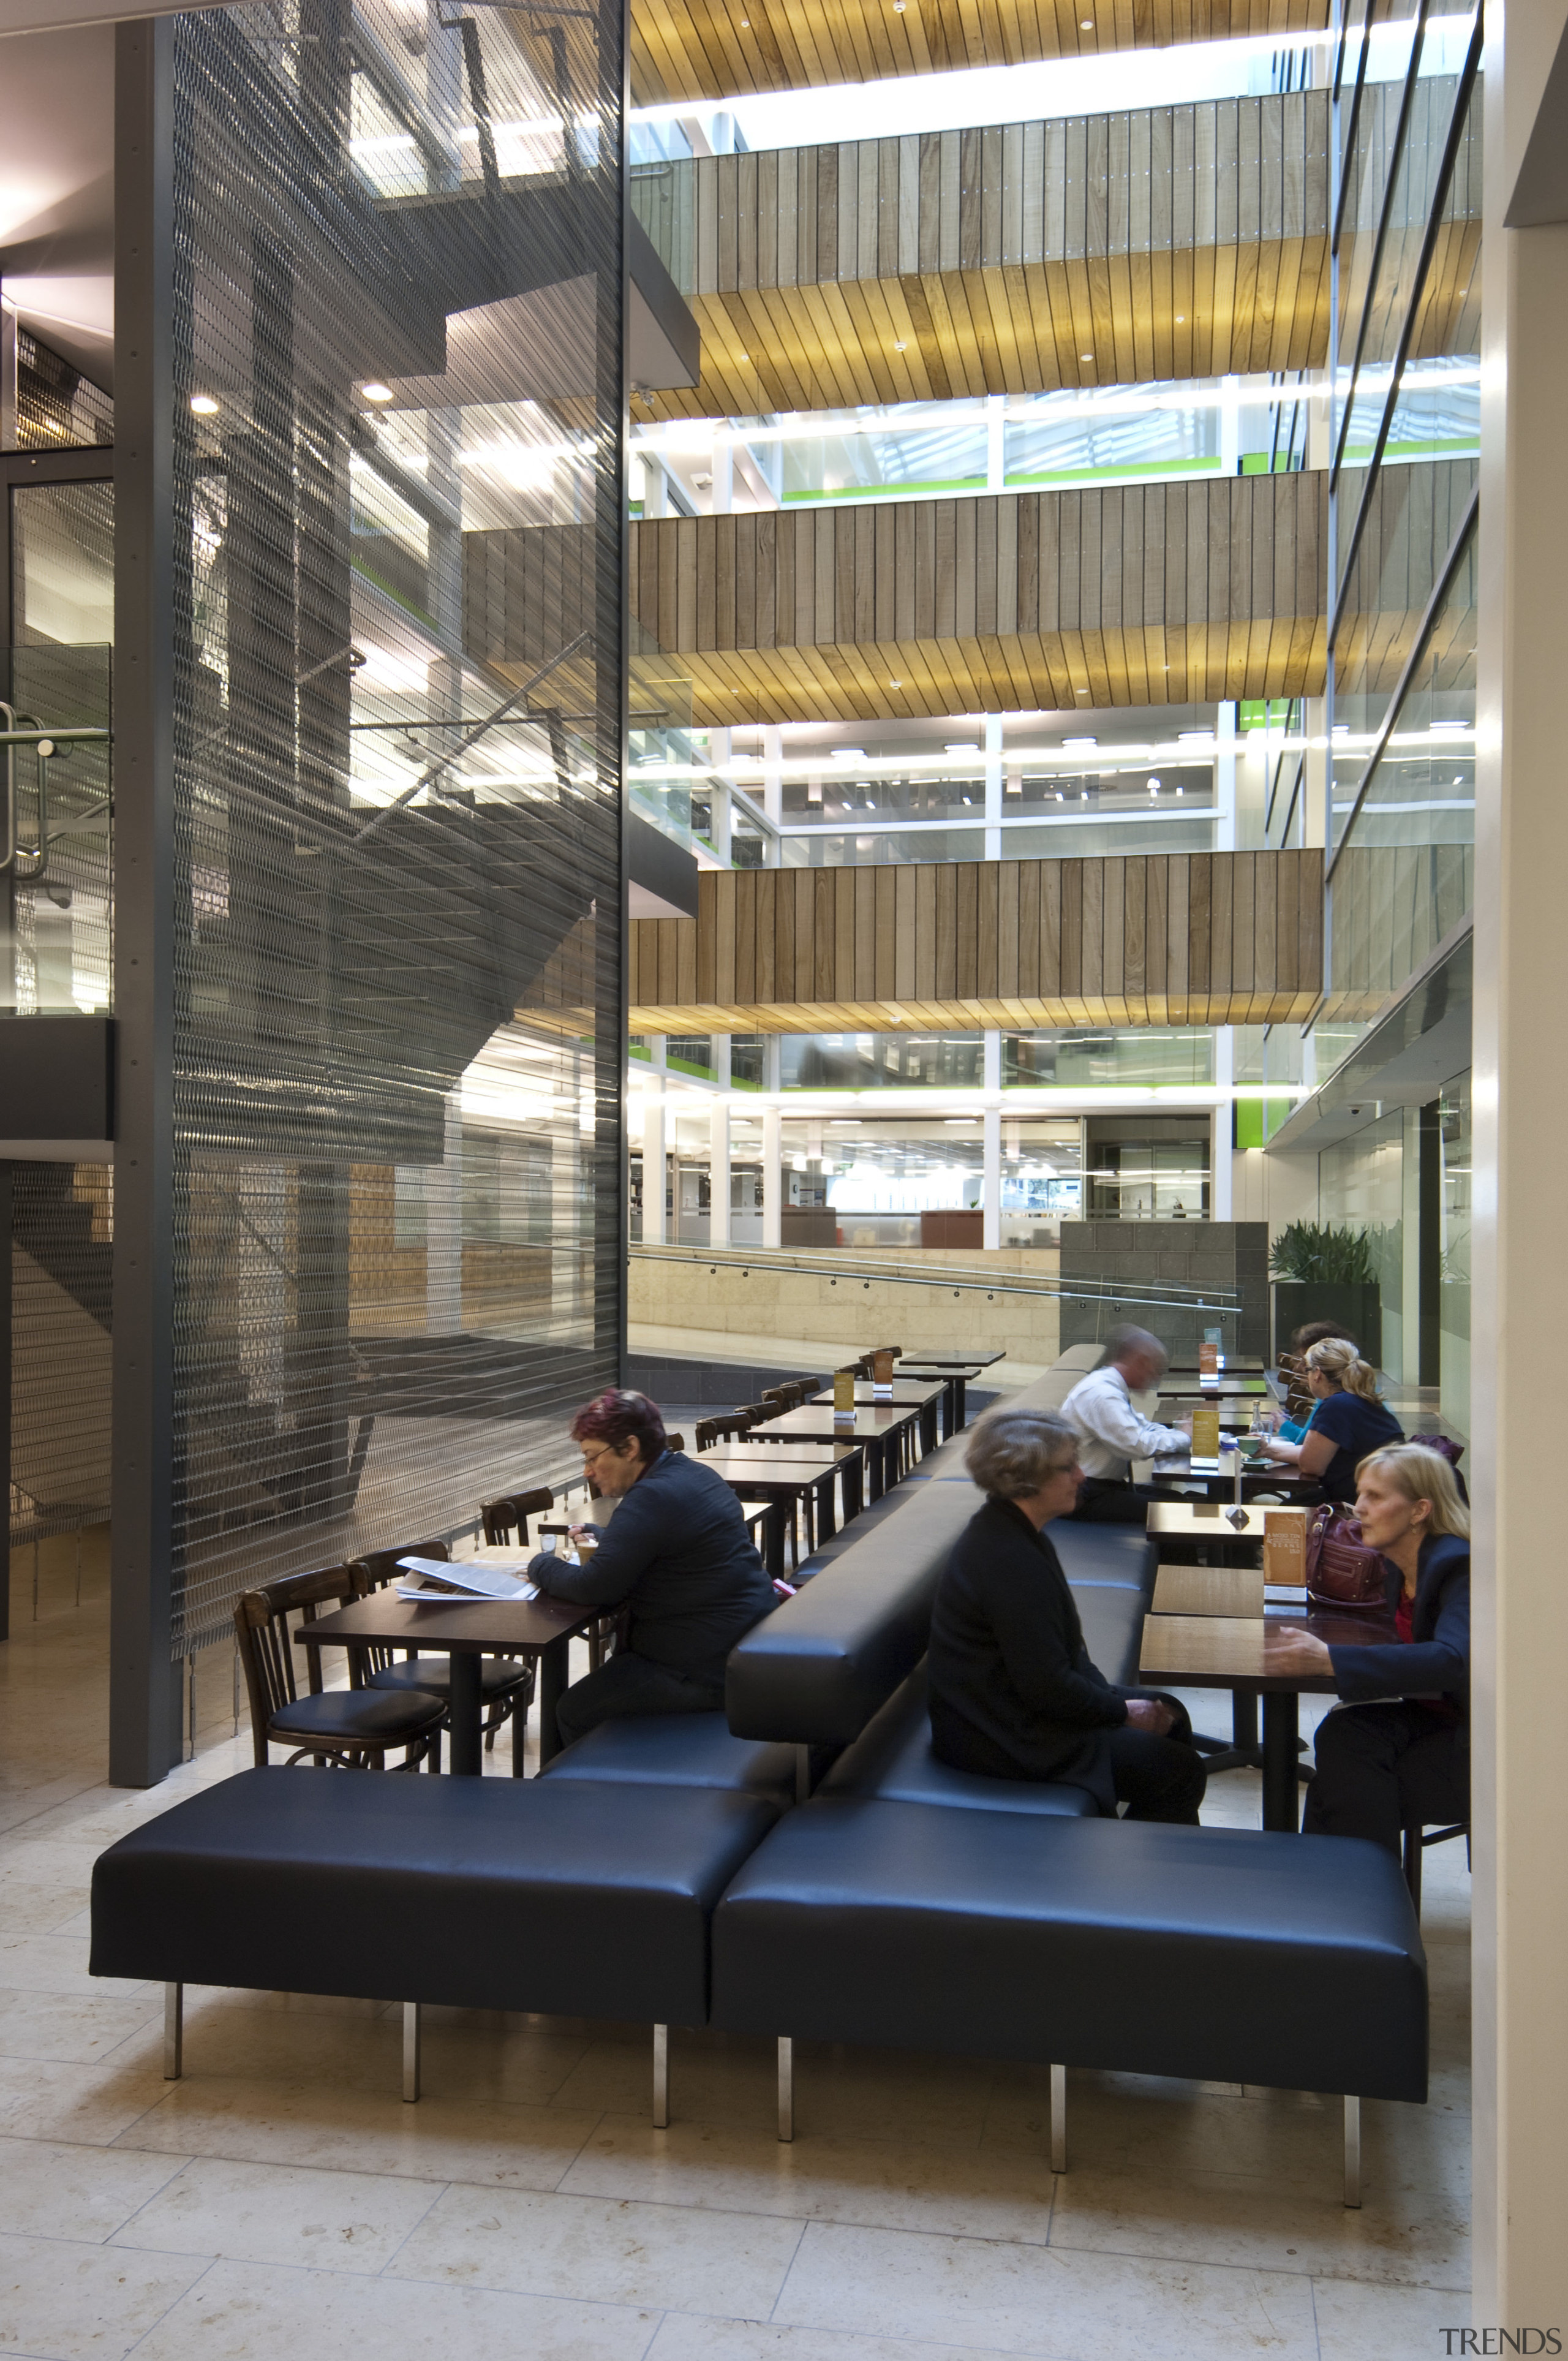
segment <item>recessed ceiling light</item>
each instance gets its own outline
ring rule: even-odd
[[[1098,742],[1097,738],[1093,736],[1077,736],[1063,739],[1063,752],[1080,752],[1096,749]]]
[[[204,394],[198,394],[191,397],[190,407],[194,415],[205,417],[217,414],[220,405],[214,398]]]
[[[1089,30],[1093,28],[1093,19],[1080,20],[1080,29]]]
[[[749,362],[750,357],[749,352],[740,352],[737,358],[742,363]]]
[[[1093,362],[1094,357],[1091,352],[1084,352],[1080,354],[1080,362],[1091,364]]]
[[[950,753],[972,753],[979,751],[978,744],[973,741],[945,741],[945,751]]]
[[[867,759],[864,748],[849,747],[829,749],[832,759],[842,761],[863,761]]]
[[[1177,324],[1183,324],[1185,322],[1185,315],[1179,314],[1175,316]]]
[[[907,349],[907,343],[904,339],[894,342],[894,350],[902,353]]]
[[[900,688],[903,685],[901,679],[894,679],[889,681],[888,685],[890,688],[894,689]]]
[[[379,404],[389,402],[393,399],[392,388],[380,381],[369,381],[361,388],[364,398],[370,401]]]

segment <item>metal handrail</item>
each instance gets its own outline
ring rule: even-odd
[[[1040,1297],[1049,1301],[1102,1304],[1113,1309],[1155,1309],[1209,1312],[1220,1318],[1239,1318],[1243,1308],[1234,1290],[1199,1290],[1166,1281],[1158,1288],[1135,1280],[1089,1279],[1079,1282],[1026,1279],[1014,1273],[990,1273],[962,1266],[930,1267],[899,1263],[874,1263],[837,1248],[816,1256],[775,1249],[703,1248],[678,1245],[633,1242],[629,1250],[633,1258],[683,1262],[688,1266],[789,1271],[810,1276],[908,1286],[944,1287],[955,1295],[975,1290],[989,1297],[1005,1294]]]
[[[5,802],[5,851],[0,856],[0,874],[14,871],[19,883],[35,883],[46,878],[50,844],[71,829],[49,830],[48,765],[58,743],[109,743],[112,732],[102,727],[46,728],[17,715],[10,705],[0,700],[0,714],[10,726],[0,730],[0,747],[4,747]],[[35,757],[38,817],[38,842],[31,848],[18,841],[15,760],[17,746],[30,747]],[[37,867],[25,869],[17,865],[24,857],[37,862]]]

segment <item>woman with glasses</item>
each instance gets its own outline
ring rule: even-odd
[[[569,1744],[602,1721],[635,1716],[715,1710],[722,1707],[726,1657],[738,1640],[776,1603],[773,1589],[746,1527],[739,1499],[725,1481],[698,1459],[668,1450],[659,1406],[641,1393],[611,1389],[584,1407],[571,1424],[589,1483],[616,1508],[604,1529],[581,1528],[583,1538],[598,1543],[577,1566],[550,1553],[533,1558],[528,1576],[543,1594],[608,1612],[625,1610],[625,1636],[608,1662],[566,1690],[557,1709],[561,1738]]]

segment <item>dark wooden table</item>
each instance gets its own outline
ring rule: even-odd
[[[1249,1506],[1255,1525],[1263,1510],[1251,1505],[1260,1492],[1282,1492],[1286,1497],[1279,1505],[1299,1505],[1290,1495],[1316,1491],[1316,1479],[1305,1477],[1295,1466],[1259,1457],[1243,1460],[1243,1506]],[[1202,1485],[1209,1502],[1219,1508],[1234,1505],[1234,1477],[1215,1469],[1193,1469],[1187,1455],[1171,1454],[1154,1460],[1149,1479],[1152,1484]]]
[[[1157,1389],[1160,1399],[1189,1402],[1270,1400],[1272,1397],[1266,1380],[1260,1376],[1237,1375],[1228,1371],[1212,1379],[1198,1378],[1173,1379],[1170,1373],[1161,1379]]]
[[[899,1355],[895,1367],[902,1367],[906,1362],[939,1367],[971,1367],[981,1369],[991,1367],[1006,1356],[1003,1351],[980,1351],[928,1350],[925,1348],[909,1348]]]
[[[898,1375],[903,1378],[938,1380],[944,1385],[943,1432],[944,1440],[967,1424],[967,1385],[981,1375],[987,1364],[984,1360],[972,1360],[958,1364],[921,1361],[906,1356],[897,1365]]]
[[[858,1512],[862,1501],[863,1447],[854,1444],[821,1445],[800,1443],[787,1446],[744,1444],[719,1444],[700,1455],[700,1463],[720,1475],[740,1499],[762,1499],[782,1510],[794,1507],[808,1496],[815,1502],[818,1533],[829,1538],[836,1530],[833,1486],[841,1474],[845,1482],[845,1520]],[[774,1517],[764,1554],[770,1575],[775,1579],[784,1577],[784,1515]]]
[[[449,1763],[454,1775],[479,1775],[482,1770],[480,1660],[484,1655],[513,1654],[535,1658],[539,1664],[540,1766],[561,1749],[556,1715],[559,1697],[569,1682],[568,1641],[596,1622],[603,1611],[543,1597],[532,1601],[452,1600],[440,1604],[408,1601],[386,1587],[299,1629],[296,1643],[314,1648],[380,1645],[448,1655],[451,1668]]]
[[[1391,1618],[1312,1613],[1277,1619],[1148,1614],[1145,1621],[1138,1677],[1143,1686],[1168,1688],[1212,1687],[1262,1700],[1263,1825],[1268,1831],[1295,1832],[1299,1828],[1299,1697],[1302,1694],[1336,1695],[1332,1671],[1317,1676],[1270,1668],[1287,1632],[1305,1631],[1330,1644],[1376,1644],[1395,1641],[1397,1634]]]
[[[866,1447],[869,1469],[868,1491],[871,1501],[881,1498],[891,1474],[896,1481],[903,1440],[921,1414],[916,1407],[885,1403],[877,1407],[856,1408],[852,1420],[837,1421],[830,1408],[806,1404],[751,1428],[748,1441],[776,1448],[801,1441],[825,1444],[859,1443]]]
[[[872,1380],[857,1380],[853,1395],[856,1407],[874,1407],[887,1404],[918,1411],[923,1453],[938,1447],[938,1411],[947,1389],[943,1379],[923,1382],[895,1378],[891,1391],[879,1393]],[[831,1405],[834,1396],[830,1386],[810,1398],[810,1406]]]

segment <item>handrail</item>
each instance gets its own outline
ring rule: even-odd
[[[772,1249],[712,1248],[635,1242],[629,1247],[632,1257],[682,1262],[689,1266],[787,1271],[829,1279],[946,1288],[954,1295],[975,1290],[990,1297],[1003,1294],[1034,1296],[1050,1301],[1104,1304],[1113,1309],[1155,1309],[1209,1312],[1220,1318],[1239,1318],[1243,1308],[1234,1290],[1200,1290],[1164,1281],[1158,1288],[1135,1280],[1089,1279],[1069,1284],[1062,1280],[1029,1280],[1015,1273],[990,1273],[962,1266],[919,1266],[899,1263],[874,1263],[839,1248],[815,1255]]]

